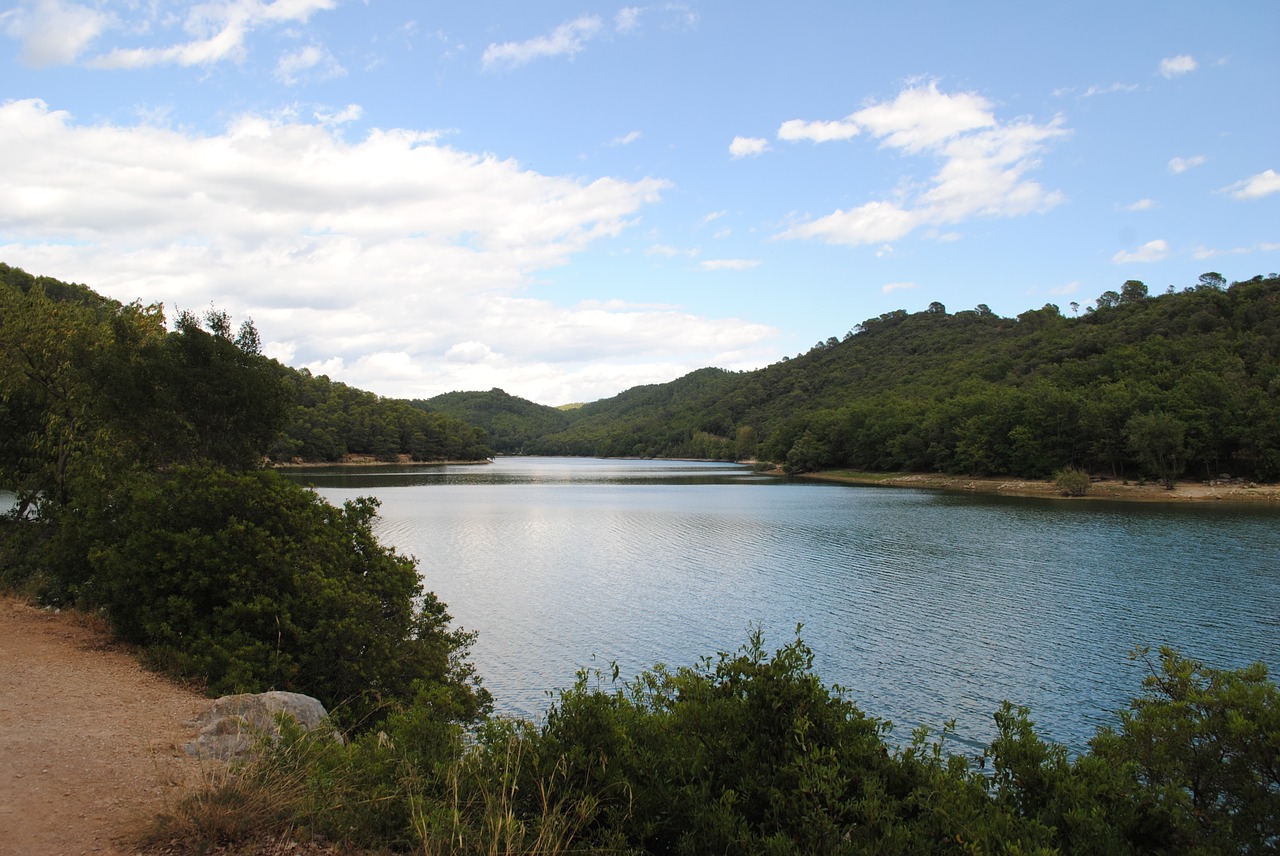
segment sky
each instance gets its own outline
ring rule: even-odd
[[[1218,3],[692,2],[632,6],[605,2],[392,2],[388,0],[0,0],[0,262],[93,288],[123,302],[163,303],[167,316],[214,307],[256,324],[268,356],[384,396],[406,398],[496,388],[548,405],[590,401],[707,366],[746,371],[792,356],[886,311],[988,307],[1006,317],[1054,303],[1070,316],[1134,278],[1155,293],[1192,286],[1209,270],[1235,281],[1280,270],[1280,10],[1275,0]]]

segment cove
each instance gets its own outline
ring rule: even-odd
[[[865,712],[892,721],[897,742],[921,724],[935,730],[955,718],[957,751],[977,751],[995,735],[991,716],[1004,699],[1029,706],[1041,734],[1077,750],[1138,691],[1147,667],[1127,657],[1136,645],[1168,645],[1217,667],[1280,663],[1280,534],[1275,509],[1254,506],[1080,503],[788,480],[759,475],[742,466],[712,463],[554,458],[501,458],[490,465],[311,469],[288,472],[334,503],[362,495],[380,499],[379,537],[417,560],[426,584],[446,602],[457,623],[479,633],[472,657],[500,712],[536,718],[580,668],[619,665],[625,678],[660,662],[676,667],[741,645],[752,626],[762,626],[770,649],[790,641],[799,623],[824,682],[840,684]]]

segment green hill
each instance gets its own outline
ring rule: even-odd
[[[794,472],[825,468],[931,471],[989,475],[1047,476],[1067,466],[1112,476],[1213,478],[1223,473],[1268,481],[1280,475],[1280,278],[1271,275],[1229,285],[1215,273],[1188,288],[1151,297],[1142,282],[1128,281],[1119,292],[1107,292],[1078,317],[1067,317],[1053,304],[1006,319],[983,307],[951,313],[936,302],[923,312],[894,311],[866,321],[794,358],[748,373],[705,368],[669,383],[638,387],[568,412],[539,407],[499,392],[467,393],[466,416],[444,395],[425,404],[492,429],[482,416],[488,409],[505,414],[504,432],[520,439],[518,450],[536,454],[742,459],[754,457],[784,463]],[[568,422],[552,431],[554,413]],[[521,411],[532,415],[528,423],[517,422]]]

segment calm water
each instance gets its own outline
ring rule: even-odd
[[[472,655],[501,711],[536,717],[547,708],[547,693],[570,684],[578,668],[617,661],[626,676],[662,661],[675,667],[742,644],[752,625],[762,625],[771,648],[790,640],[798,623],[825,682],[842,684],[865,711],[893,721],[898,740],[920,723],[935,728],[954,716],[964,749],[984,746],[995,733],[991,716],[1005,698],[1031,707],[1042,734],[1077,748],[1139,689],[1144,670],[1126,658],[1133,646],[1169,644],[1213,665],[1234,667],[1260,659],[1280,669],[1280,516],[1273,508],[1061,502],[777,480],[729,464],[505,457],[487,466],[299,472],[332,502],[369,494],[382,500],[379,533],[383,541],[417,557],[427,584],[445,600],[458,623],[480,633]]]

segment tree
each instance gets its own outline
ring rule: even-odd
[[[1144,692],[1120,716],[1119,727],[1102,729],[1090,744],[1093,755],[1116,768],[1132,768],[1147,800],[1155,799],[1172,822],[1193,845],[1177,848],[1186,852],[1274,853],[1280,840],[1280,691],[1268,678],[1267,668],[1259,662],[1239,670],[1220,670],[1182,656],[1168,648],[1160,648],[1158,666],[1150,661],[1148,649],[1139,649],[1133,655],[1147,664],[1150,673],[1144,682]]]
[[[1126,425],[1128,447],[1139,459],[1147,470],[1161,481],[1167,489],[1173,489],[1176,477],[1182,473],[1185,463],[1183,458],[1185,426],[1181,421],[1165,413],[1157,411],[1134,415]]]
[[[1226,278],[1217,272],[1211,271],[1200,275],[1198,279],[1199,286],[1203,288],[1218,290],[1224,289],[1227,284]]]
[[[1119,297],[1119,304],[1128,304],[1140,302],[1148,297],[1148,288],[1141,280],[1128,280],[1122,285]]]
[[[736,437],[735,452],[735,460],[751,460],[755,459],[758,440],[755,429],[747,424],[739,427]]]

